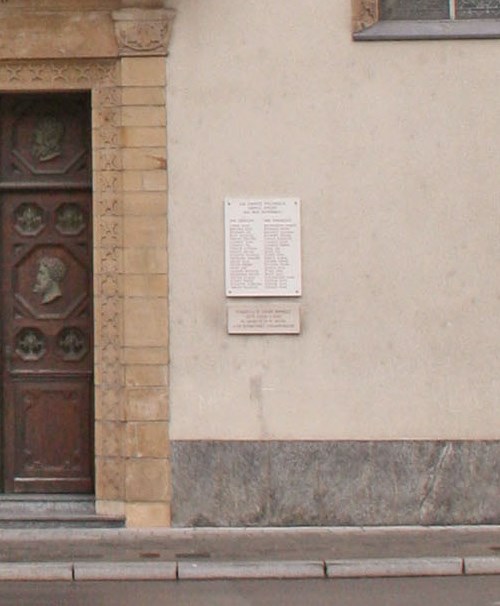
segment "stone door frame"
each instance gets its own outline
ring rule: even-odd
[[[167,394],[167,369],[168,359],[166,219],[167,205],[165,90],[166,80],[166,53],[174,12],[164,9],[124,9],[113,11],[80,12],[75,1],[75,10],[53,11],[43,16],[48,32],[27,44],[26,56],[18,60],[15,47],[10,52],[0,48],[0,93],[90,91],[92,106],[94,327],[95,353],[95,482],[96,512],[103,514],[126,516],[128,526],[170,525],[169,460]],[[12,8],[6,10],[2,25],[14,38],[23,31],[24,19],[16,18]],[[84,48],[76,30],[80,18],[91,22],[98,35]],[[61,20],[67,26],[64,38],[57,34],[57,54],[52,48],[51,23],[57,24],[59,33]]]

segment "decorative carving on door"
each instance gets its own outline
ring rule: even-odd
[[[91,238],[90,135],[90,100],[88,95],[78,93],[61,95],[49,94],[0,95],[0,189],[2,280],[2,335],[4,351],[13,351],[3,368],[4,490],[16,492],[91,492],[93,483],[92,462],[93,309],[91,261],[92,242]]]
[[[57,342],[58,347],[62,354],[63,359],[69,361],[77,361],[82,359],[88,351],[88,347],[84,333],[79,328],[73,327],[63,329],[58,335]]]
[[[40,293],[42,304],[47,304],[62,296],[61,288],[60,286],[65,276],[67,269],[65,264],[58,257],[44,257],[39,261],[38,268],[38,272],[36,276],[36,282],[33,288],[33,292]]]
[[[45,222],[43,209],[37,203],[21,203],[15,211],[15,227],[20,234],[27,236],[35,236],[44,228]]]
[[[35,361],[42,358],[46,351],[46,341],[42,332],[36,328],[26,328],[19,332],[16,339],[16,353],[25,361]]]
[[[32,152],[33,156],[40,162],[47,162],[60,156],[62,152],[61,146],[65,131],[65,127],[64,123],[53,116],[47,115],[40,118],[36,124],[33,135]]]
[[[78,235],[85,227],[85,217],[81,207],[73,203],[65,203],[59,207],[56,212],[56,229],[61,233],[67,235]]]

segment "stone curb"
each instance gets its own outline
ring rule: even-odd
[[[132,561],[58,562],[0,562],[0,581],[146,581],[266,579],[310,579],[443,576],[479,575],[484,574],[500,574],[500,556],[487,557],[472,556],[467,558],[453,557],[381,558],[351,559],[325,561],[290,561],[286,560],[264,561],[167,561],[145,562]]]
[[[177,580],[177,562],[165,561],[162,562],[77,562],[73,566],[74,581],[135,580]]]
[[[18,562],[14,563],[0,563],[0,581],[73,581],[73,567],[71,563],[62,563],[44,562],[36,563],[32,562],[28,563],[23,562],[21,563]]]
[[[324,578],[325,574],[324,567],[324,562],[320,561],[251,561],[229,562],[210,562],[202,561],[178,562],[178,580],[250,579],[301,579]]]
[[[454,576],[463,574],[463,558],[445,558],[441,557],[431,558],[393,558],[338,560],[326,562],[326,574],[328,578],[367,577],[395,577],[418,576]]]
[[[481,557],[481,556],[464,557],[464,573],[467,575],[494,574],[500,574],[500,556]]]
[[[149,539],[167,540],[204,538],[208,539],[250,537],[256,538],[274,536],[278,538],[290,536],[300,536],[357,537],[362,536],[366,538],[375,537],[407,536],[421,537],[427,535],[433,537],[444,536],[466,537],[470,534],[483,535],[489,539],[492,535],[500,533],[500,525],[463,525],[461,526],[384,526],[373,527],[367,526],[323,527],[222,527],[170,528],[122,528],[100,529],[57,528],[49,529],[0,529],[0,539],[5,542],[23,542],[27,540],[46,542],[69,542],[76,540],[88,543],[99,540],[112,538],[127,543]]]

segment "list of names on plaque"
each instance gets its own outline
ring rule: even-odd
[[[227,296],[297,296],[301,295],[300,232],[300,201],[296,199],[246,199],[228,198],[225,202],[226,291]]]

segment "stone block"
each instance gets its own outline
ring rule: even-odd
[[[123,235],[123,222],[121,218],[114,216],[107,216],[105,217],[100,217],[94,227],[94,234],[95,242],[99,244],[99,248],[103,251],[107,249],[114,249],[121,246]]]
[[[173,492],[172,515],[174,526],[253,526],[266,525],[268,517],[269,473],[269,451],[265,442],[174,441],[172,445],[172,480]]]
[[[151,170],[149,171],[143,171],[143,187],[145,191],[166,191],[168,182],[167,179],[167,174],[166,170]]]
[[[164,388],[159,388],[149,387],[151,388],[133,389],[127,390],[127,395],[126,416],[128,421],[153,421],[168,420],[168,391]]]
[[[122,107],[122,116],[121,125],[125,127],[129,126],[134,127],[149,127],[166,126],[166,110],[162,107],[132,106]]]
[[[103,385],[95,387],[95,414],[96,420],[101,420],[122,421],[125,417],[123,397],[123,391],[121,387],[109,386],[101,386]]]
[[[131,365],[125,369],[125,376],[126,386],[131,387],[138,387],[153,386],[162,387],[167,384],[167,366]]]
[[[165,149],[167,142],[166,128],[159,126],[157,127],[123,127],[121,131],[122,135],[122,143],[124,147],[131,149],[139,148],[147,151],[150,148],[160,148]]]
[[[165,250],[154,248],[128,248],[124,250],[124,271],[129,274],[167,274],[167,256]]]
[[[164,527],[170,526],[170,507],[168,503],[126,503],[127,522],[127,526],[139,528]]]
[[[167,342],[167,298],[141,298],[135,297],[124,299],[124,306],[125,324],[124,327],[124,345],[129,347],[132,346],[165,346]]]
[[[128,347],[123,350],[123,360],[127,364],[166,365],[169,361],[169,353],[167,347]],[[160,278],[163,276],[157,276]]]
[[[178,579],[183,580],[216,580],[245,579],[307,579],[324,577],[324,566],[322,561],[262,561],[212,562],[201,561],[197,562],[185,562],[181,561],[178,565]]]
[[[74,566],[74,581],[111,581],[115,580],[134,581],[157,581],[176,580],[177,574],[177,566],[175,562],[77,562]]]
[[[152,86],[150,87],[122,87],[121,92],[122,97],[121,101],[123,106],[130,106],[137,105],[142,106],[146,105],[151,106],[165,106],[166,100],[165,87]]]
[[[126,499],[129,503],[131,501],[150,502],[167,502],[169,495],[169,465],[167,460],[144,458],[138,459],[129,459],[126,463]]]
[[[38,562],[34,563],[22,562],[2,562],[0,565],[0,581],[72,581],[73,576],[72,563],[66,563]]]
[[[269,525],[302,526],[321,524],[324,513],[325,505],[324,500],[325,490],[319,464],[323,453],[322,445],[317,442],[273,442],[269,442],[269,470],[271,487],[269,500]]]
[[[95,451],[97,456],[106,457],[118,457],[122,455],[123,449],[123,423],[114,421],[95,421],[95,435],[94,439],[95,443]]]
[[[123,87],[157,87],[166,85],[166,60],[162,57],[128,57],[121,60],[121,82]]]
[[[167,458],[169,454],[168,425],[165,421],[151,421],[147,422],[131,422],[127,423],[126,432],[126,452],[128,457],[141,458],[139,457]]]
[[[133,192],[124,192],[124,215],[157,216],[166,215],[167,211],[167,197],[166,192],[157,192],[153,191],[149,192],[142,191],[140,192],[135,191]]]
[[[114,517],[125,517],[125,504],[123,501],[97,500],[95,503],[96,512],[98,515],[102,515]]]
[[[121,500],[125,494],[124,474],[125,470],[123,459],[117,457],[111,458],[96,457],[95,464],[95,484],[96,498],[100,500],[108,500],[113,501]]]
[[[141,275],[134,274],[132,275],[124,275],[124,297],[141,297],[143,298],[160,297],[166,298],[168,291],[167,276],[159,274],[151,275]]]
[[[491,574],[500,575],[500,556],[472,556],[464,558],[464,572],[468,575],[476,575]]]
[[[326,563],[327,569],[327,577],[332,578],[392,577],[452,576],[462,574],[462,558],[447,558],[443,557],[427,558],[391,558],[369,559],[337,560]]]
[[[116,57],[118,50],[114,33],[112,21],[109,14],[104,11],[77,12],[76,16],[68,11],[40,11],[21,9],[14,13],[2,15],[2,38],[3,42],[0,48],[0,59],[10,59],[14,58],[18,60],[35,59],[72,59],[76,57],[96,58],[111,57]],[[76,9],[74,4],[71,9]]]
[[[165,255],[166,253],[167,233],[166,216],[139,216],[133,215],[124,217],[124,236],[126,245],[134,248],[149,247],[156,247],[165,249]]]
[[[155,192],[166,192],[167,186],[167,174],[165,170],[127,170],[123,175],[123,190],[126,192],[146,191]]]
[[[166,153],[166,148],[162,147],[143,147],[139,148],[127,148],[123,150],[122,159],[124,170],[156,170],[161,169],[165,170],[167,168]]]

